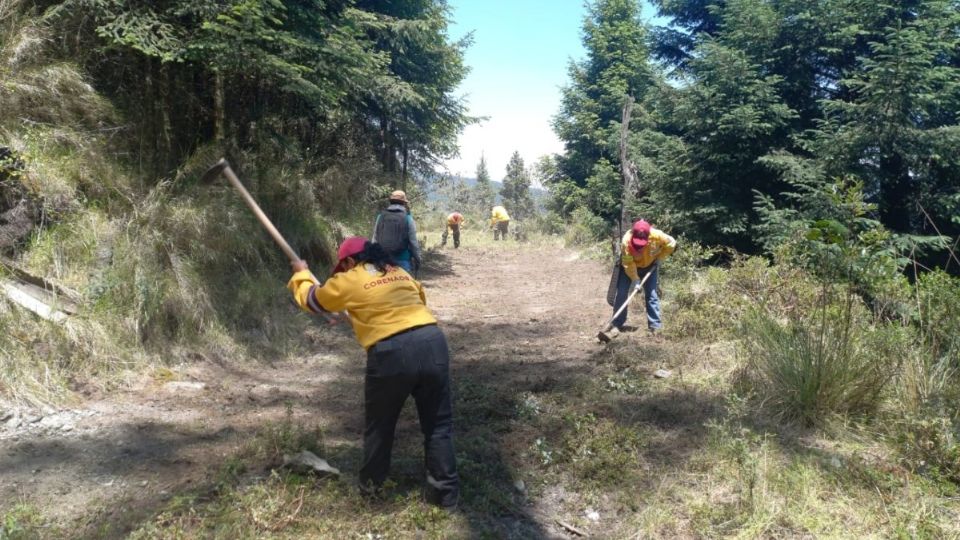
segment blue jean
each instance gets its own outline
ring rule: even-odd
[[[651,275],[644,284],[644,291],[648,328],[653,329],[660,329],[662,325],[661,321],[659,300],[657,292],[658,276],[658,265],[654,264],[644,269],[638,269],[638,274],[641,279],[650,271]],[[620,308],[626,300],[632,289],[632,281],[621,266],[619,273],[617,285],[617,293],[614,303],[614,312]],[[615,327],[620,328],[625,324],[629,308],[626,308],[613,322]]]
[[[405,270],[410,274],[413,275],[413,268],[411,259],[395,259],[396,264]]]

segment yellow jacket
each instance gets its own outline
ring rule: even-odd
[[[631,244],[633,232],[628,230],[622,238],[621,247],[621,263],[630,280],[639,280],[638,268],[644,269],[650,266],[655,262],[670,255],[676,249],[676,240],[669,235],[655,228],[651,228],[649,235],[649,242],[639,253],[635,251]]]
[[[506,210],[503,206],[496,206],[492,208],[490,224],[493,225],[499,222],[504,221],[510,221],[510,218]]]
[[[379,341],[413,327],[437,323],[427,306],[422,286],[400,267],[394,267],[384,275],[372,265],[364,264],[333,275],[322,285],[315,282],[310,271],[306,270],[294,274],[287,285],[299,306],[306,311],[315,313],[324,310],[332,312],[347,311],[356,337],[361,346],[368,349]]]

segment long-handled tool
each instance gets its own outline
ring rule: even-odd
[[[239,193],[247,205],[287,257],[291,263],[299,261],[300,257],[293,250],[240,181],[224,157],[205,172],[201,178],[201,182],[210,184],[222,173]],[[339,322],[335,316],[323,313],[321,314],[331,325]]]
[[[614,314],[602,330],[598,331],[597,338],[603,343],[607,343],[619,335],[619,329],[614,328],[614,321],[627,307],[635,295],[642,289],[644,284],[654,270],[650,269],[645,275],[639,283],[630,294],[618,310]]]

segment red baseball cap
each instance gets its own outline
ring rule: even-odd
[[[368,238],[357,236],[345,238],[338,249],[338,264],[331,270],[331,275],[344,271],[344,267],[345,259],[356,255],[364,251]]]
[[[642,219],[635,222],[632,227],[632,233],[631,245],[635,250],[640,251],[648,244],[651,227],[649,223]]]

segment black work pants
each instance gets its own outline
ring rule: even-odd
[[[361,485],[379,487],[385,480],[389,470],[396,423],[408,395],[413,395],[416,404],[423,436],[427,477],[426,496],[430,502],[446,507],[456,506],[459,495],[459,481],[454,454],[452,428],[452,409],[449,370],[449,352],[444,334],[435,324],[414,329],[382,340],[368,350],[365,384],[365,409],[364,456],[360,474]]]
[[[507,239],[508,230],[509,226],[509,221],[500,221],[495,224],[494,233],[494,239],[495,241],[500,239],[505,240]]]

